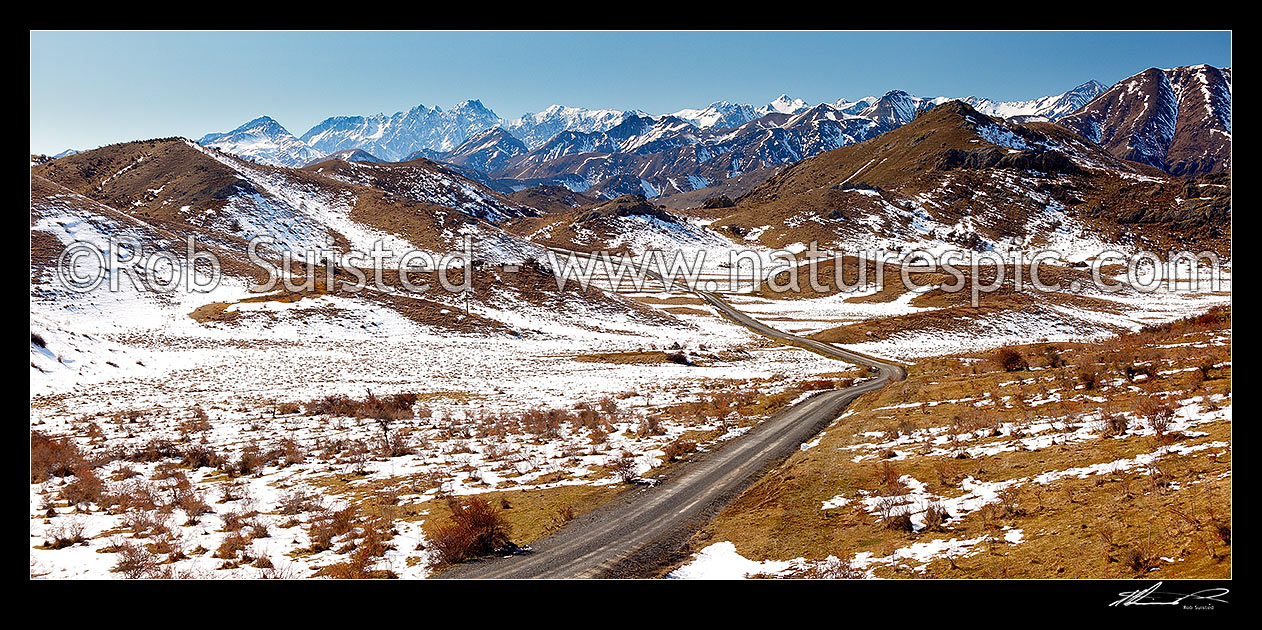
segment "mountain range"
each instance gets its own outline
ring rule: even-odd
[[[490,129],[501,128],[532,152],[552,143],[544,152],[558,158],[556,146],[572,140],[556,141],[559,134],[570,132],[577,135],[579,144],[632,120],[635,126],[646,120],[667,120],[667,128],[677,119],[697,129],[718,130],[736,128],[769,115],[797,115],[812,109],[806,101],[783,95],[762,106],[718,101],[699,109],[687,109],[657,117],[638,110],[591,109],[554,105],[538,113],[530,113],[505,121],[477,100],[464,101],[447,110],[419,105],[410,111],[366,116],[336,116],[325,119],[297,138],[269,116],[258,117],[227,133],[211,133],[197,141],[252,160],[273,165],[294,166],[347,149],[358,148],[386,161],[399,161],[414,157],[442,158],[445,153],[464,154],[459,145]],[[887,107],[876,109],[879,97],[868,97],[854,101],[841,100],[824,106],[845,116],[880,118],[878,125],[887,127],[907,117],[909,109],[896,113]],[[1070,93],[1012,105],[1026,115],[1048,115],[1052,108],[1042,106],[1042,101],[1070,98],[1082,90],[1081,86]],[[916,102],[941,102],[948,99],[920,99]]]
[[[1078,110],[1106,90],[1106,86],[1093,79],[1065,93],[1025,101],[995,102],[988,99],[972,96],[962,99],[980,112],[993,116],[1011,119],[1017,118],[1028,121],[1039,119],[1056,121]]]
[[[791,249],[813,241],[826,248],[882,247],[893,252],[956,245],[974,251],[1049,247],[1076,261],[1103,246],[1230,249],[1230,173],[1182,180],[1049,120],[1023,121],[988,116],[962,100],[940,101],[893,92],[876,99],[814,106],[794,114],[773,112],[733,129],[700,128],[678,117],[632,115],[604,132],[563,132],[557,137],[589,136],[613,152],[573,154],[529,164],[547,144],[533,151],[501,125],[473,134],[449,153],[460,165],[421,158],[387,162],[361,149],[343,149],[297,168],[267,165],[177,137],[121,143],[55,159],[31,160],[33,225],[77,225],[87,220],[121,221],[159,241],[180,242],[189,235],[225,253],[224,262],[238,273],[249,273],[239,253],[254,236],[272,235],[279,250],[327,249],[368,251],[376,241],[393,250],[451,251],[464,235],[475,236],[475,257],[492,263],[539,259],[543,246],[641,248],[651,243],[756,243],[771,249]],[[650,199],[650,173],[680,168],[711,169],[743,160],[781,161],[783,166],[730,197],[713,195],[679,211]],[[508,194],[484,182],[486,167],[533,177],[536,185]],[[776,155],[770,150],[837,138],[839,133],[852,133],[856,141],[812,155]],[[548,172],[603,181],[594,195],[541,181]],[[40,250],[47,268],[57,250],[50,244]],[[274,121],[259,119],[249,128],[274,131]],[[1179,108],[1190,119],[1186,87]],[[1078,113],[1101,111],[1096,100]],[[206,140],[213,145],[232,133]]]
[[[325,119],[303,134],[300,139],[311,148],[327,154],[346,149],[359,148],[387,161],[397,161],[421,149],[449,151],[465,141],[469,136],[501,124],[501,119],[478,100],[467,100],[445,111],[440,108],[419,105],[406,112],[399,112],[392,115],[377,114],[372,116],[337,116]]]
[[[330,157],[350,160],[349,151],[359,149],[357,160],[395,162],[423,158],[448,164],[462,174],[504,194],[540,185],[562,186],[600,199],[642,193],[649,197],[668,197],[744,181],[747,174],[758,174],[732,192],[740,194],[781,167],[829,150],[865,141],[906,124],[922,112],[951,99],[918,97],[896,89],[883,95],[812,105],[784,94],[762,107],[724,101],[656,116],[637,110],[589,109],[556,105],[506,121],[475,99],[463,102],[447,110],[419,105],[405,113],[328,117],[297,138],[269,116],[257,118],[229,132],[208,134],[197,142],[259,163],[297,167]],[[1024,101],[999,102],[975,96],[959,98],[980,113],[1019,122],[1053,121],[1101,145],[1114,156],[1147,164],[1177,175],[1201,175],[1230,169],[1230,69],[1193,66],[1168,70],[1149,69],[1110,87],[1091,80],[1063,93]]]
[[[786,93],[766,105],[757,108],[747,104],[732,103],[727,101],[717,101],[702,109],[684,109],[670,115],[687,121],[700,128],[710,128],[721,129],[738,127],[746,123],[771,113],[796,114],[806,110],[811,106],[802,99],[791,98]]]
[[[846,146],[787,166],[740,198],[729,208],[712,210],[710,228],[777,249],[814,241],[843,247],[875,242],[889,249],[912,248],[930,238],[968,249],[1001,251],[1008,246],[1054,249],[1072,257],[1072,251],[1093,238],[1155,248],[1171,245],[1170,238],[1216,243],[1230,223],[1230,188],[1219,175],[1195,182],[1180,180],[1151,166],[1117,157],[1105,148],[1051,121],[1020,122],[985,115],[959,99],[935,106],[903,126],[865,142]]]
[[[1150,165],[1175,175],[1194,176],[1230,170],[1231,146],[1231,69],[1199,65],[1167,69],[1150,68],[1115,85],[1081,109],[1061,120],[1060,124],[1099,144],[1118,157]]]

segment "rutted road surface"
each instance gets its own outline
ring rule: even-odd
[[[902,367],[829,344],[778,331],[739,311],[712,292],[692,291],[729,319],[773,340],[877,370],[877,376],[848,388],[820,393],[780,412],[753,428],[744,436],[728,442],[659,478],[657,485],[629,490],[597,509],[575,519],[559,531],[533,544],[532,550],[505,557],[493,557],[464,563],[441,573],[440,577],[463,578],[533,578],[638,577],[650,574],[677,558],[689,536],[713,519],[726,506],[767,471],[798,450],[801,445],[837,418],[852,399],[906,377]]]

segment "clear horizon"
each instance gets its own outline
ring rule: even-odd
[[[1203,64],[1231,66],[1231,32],[347,32],[39,32],[31,32],[31,152],[49,154],[153,137],[183,136],[195,139],[212,132],[223,132],[266,114],[297,136],[328,116],[391,113],[422,105],[446,108],[465,100],[478,100],[506,120],[556,104],[595,109],[641,110],[657,115],[724,100],[761,106],[784,93],[812,104],[879,95],[897,89],[922,97],[984,97],[999,101],[1025,100],[1060,93],[1093,79],[1109,85],[1145,69]]]

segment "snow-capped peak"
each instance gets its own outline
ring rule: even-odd
[[[961,99],[979,111],[988,115],[1006,118],[1023,117],[1027,118],[1036,117],[1052,120],[1058,120],[1078,110],[1108,88],[1095,80],[1090,80],[1064,93],[1029,100],[1019,101],[996,102],[988,99],[971,96]]]
[[[302,139],[313,148],[328,153],[350,148],[361,148],[383,159],[399,160],[420,150],[450,151],[475,134],[500,125],[503,121],[479,101],[471,100],[457,104],[447,112],[438,107],[417,106],[406,112],[398,112],[392,115],[378,114],[371,116],[341,116],[329,118],[319,123],[303,135]]]
[[[811,106],[804,100],[790,97],[786,94],[781,94],[779,97],[757,110],[761,114],[777,113],[788,114],[797,114],[807,109]]]
[[[505,129],[531,149],[536,149],[561,132],[570,131],[581,133],[594,133],[606,131],[620,124],[627,118],[639,112],[604,109],[595,110],[577,107],[571,107],[555,104],[537,113],[528,113],[504,123]]]
[[[670,115],[687,121],[700,128],[711,128],[720,129],[738,127],[762,115],[750,105],[733,103],[725,100],[720,100],[712,103],[704,109],[684,109]]]
[[[256,118],[226,133],[209,133],[198,141],[200,145],[216,148],[256,162],[274,165],[296,167],[302,166],[324,154],[312,149],[293,135],[279,123],[269,116],[264,115]]]

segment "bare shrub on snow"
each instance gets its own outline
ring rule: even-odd
[[[500,511],[482,497],[474,496],[463,500],[456,497],[448,497],[451,523],[438,531],[430,540],[441,564],[452,564],[491,553],[511,545],[510,528]]]

